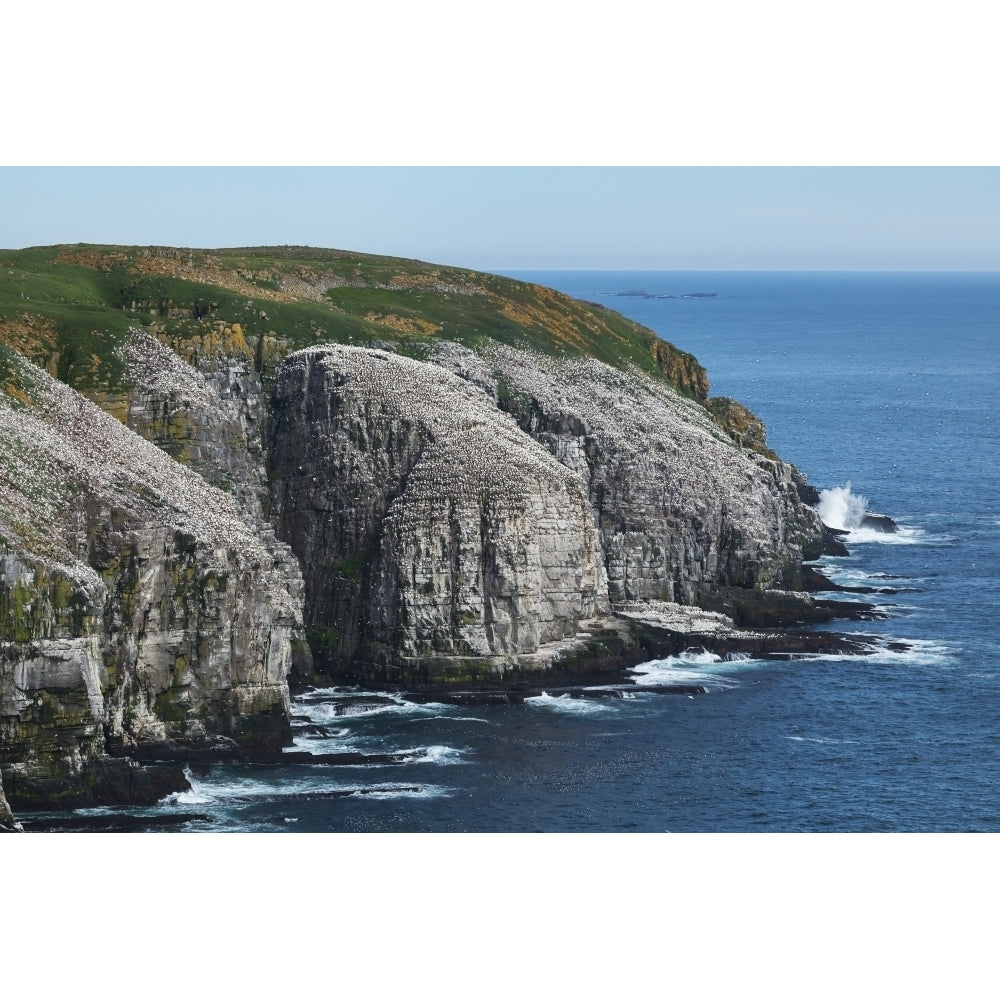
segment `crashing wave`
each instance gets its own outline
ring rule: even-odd
[[[894,520],[886,515],[874,513],[867,509],[867,500],[863,495],[852,493],[852,485],[849,481],[843,485],[821,490],[817,509],[824,524],[835,531],[847,533],[847,541],[855,543],[877,541],[904,540],[900,538],[891,539],[886,536],[899,536],[899,529]]]

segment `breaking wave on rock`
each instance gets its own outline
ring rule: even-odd
[[[678,656],[671,656],[638,664],[630,672],[637,689],[651,685],[701,685],[710,690],[722,690],[738,686],[740,682],[732,675],[747,669],[752,669],[755,662],[747,654],[735,654],[725,659],[718,655],[704,650],[688,650]]]
[[[842,485],[818,491],[820,498],[817,509],[823,523],[834,530],[847,533],[845,540],[848,544],[876,543],[905,545],[920,544],[927,540],[923,529],[897,526],[890,518],[870,512],[867,507],[867,498],[852,491],[852,485],[849,481]]]

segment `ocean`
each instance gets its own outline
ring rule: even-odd
[[[626,699],[582,700],[546,695],[507,707],[421,705],[360,691],[315,691],[294,700],[296,750],[392,755],[373,766],[237,765],[191,768],[192,790],[146,810],[83,810],[52,825],[56,814],[18,814],[28,829],[123,828],[193,831],[324,832],[713,832],[998,831],[1000,819],[1000,277],[992,273],[505,272],[620,311],[697,357],[710,374],[711,394],[736,397],[766,422],[769,445],[825,492],[826,516],[849,529],[850,557],[823,559],[821,568],[837,582],[884,587],[885,622],[833,623],[829,628],[901,639],[908,649],[866,657],[723,662],[704,654],[646,664],[638,672],[646,680],[681,679],[705,685],[709,693],[693,697],[636,692]],[[860,529],[857,515],[865,508],[894,517],[901,530],[889,536]]]

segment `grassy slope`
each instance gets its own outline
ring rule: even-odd
[[[123,367],[115,352],[130,326],[145,326],[189,359],[195,353],[239,349],[256,352],[263,368],[293,349],[329,341],[365,344],[392,341],[403,352],[420,357],[434,338],[455,340],[474,349],[487,339],[555,354],[588,354],[621,368],[633,363],[651,374],[669,377],[690,394],[703,397],[708,385],[696,359],[661,342],[652,332],[603,307],[578,301],[546,288],[488,274],[409,260],[314,248],[284,247],[204,250],[76,245],[0,251],[0,341],[84,392],[117,393],[122,387]],[[0,389],[3,385],[3,361],[0,357]]]

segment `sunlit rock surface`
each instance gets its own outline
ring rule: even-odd
[[[594,359],[562,359],[498,345],[488,348],[480,357],[454,343],[440,346],[435,361],[469,380],[516,417],[520,426],[583,480],[600,526],[611,602],[645,600],[696,603],[700,594],[716,586],[758,588],[799,586],[802,556],[817,557],[822,540],[822,526],[817,513],[798,498],[792,467],[736,445],[702,406],[642,372],[623,372]]]
[[[119,752],[172,740],[200,746],[222,740],[237,746],[279,746],[287,733],[288,687],[293,635],[301,628],[301,574],[289,550],[244,519],[233,500],[64,385],[23,361],[15,393],[0,393],[0,764],[7,796],[12,802],[43,786],[48,800],[91,799],[100,780],[88,765],[110,748]]]
[[[307,614],[315,643],[325,647],[331,665],[344,665],[359,656],[370,664],[397,664],[408,658],[534,653],[539,645],[575,634],[580,620],[608,610],[604,555],[583,481],[529,437],[474,386],[440,368],[381,351],[332,346],[296,353],[283,364],[275,393],[271,451],[272,505],[280,534],[301,558],[307,587]]]

